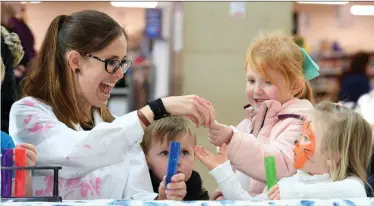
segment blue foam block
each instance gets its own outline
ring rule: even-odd
[[[166,181],[165,186],[171,182],[171,177],[177,173],[178,163],[180,151],[180,144],[181,143],[172,141],[171,143],[170,141],[169,152],[168,166],[167,168]]]

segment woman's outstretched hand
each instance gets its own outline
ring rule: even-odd
[[[206,127],[213,125],[215,118],[215,112],[213,107],[211,103],[207,100],[201,97],[194,95],[186,95],[182,96],[174,96],[162,98],[162,101],[166,110],[172,115],[184,116],[188,118],[195,123],[197,127],[203,126]]]

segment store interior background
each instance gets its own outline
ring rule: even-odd
[[[261,32],[280,30],[290,34],[296,34],[302,37],[304,41],[304,46],[318,63],[321,70],[321,76],[312,82],[318,99],[335,99],[337,84],[337,76],[347,64],[353,53],[360,51],[366,51],[372,54],[371,75],[374,76],[374,2],[352,2],[345,4],[303,4],[295,2],[243,2],[241,11],[245,14],[234,15],[229,12],[233,2],[150,2],[132,7],[117,7],[108,2],[36,2],[34,3],[13,3],[19,16],[24,18],[34,34],[35,40],[35,50],[39,49],[49,24],[56,15],[67,14],[86,9],[95,9],[107,13],[125,27],[129,35],[129,56],[135,59],[139,54],[141,41],[150,41],[142,36],[146,23],[145,15],[147,8],[161,8],[163,13],[162,24],[162,39],[156,39],[152,41],[152,50],[148,59],[139,63],[134,63],[132,72],[126,76],[125,83],[118,85],[111,98],[109,105],[114,114],[119,115],[124,114],[145,104],[147,100],[169,95],[196,94],[204,97],[211,101],[215,107],[218,121],[227,124],[236,125],[244,116],[241,106],[247,103],[244,92],[246,82],[244,74],[244,59],[246,50],[252,38]],[[203,166],[197,162],[196,167],[201,174],[206,188],[211,192],[215,189],[216,185]],[[198,143],[205,146],[214,151],[213,147],[207,142],[207,129],[201,128],[196,130],[198,137]],[[365,15],[353,15],[350,8],[355,5],[365,5],[372,6]],[[334,42],[338,43],[342,50],[335,53],[331,48]],[[371,87],[374,88],[374,80]]]

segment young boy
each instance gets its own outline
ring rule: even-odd
[[[199,173],[193,170],[195,159],[193,147],[196,145],[196,136],[191,131],[189,127],[189,122],[185,119],[181,117],[170,116],[153,122],[152,124],[145,129],[143,140],[141,145],[145,154],[149,169],[154,192],[158,193],[158,189],[163,178],[166,174],[168,162],[169,144],[172,141],[178,141],[181,145],[181,150],[179,156],[179,160],[177,172],[185,174],[186,180],[185,178],[187,193],[183,200],[185,201],[194,200],[209,200],[208,192],[202,187],[202,181]]]

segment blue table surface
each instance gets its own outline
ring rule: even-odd
[[[222,201],[188,201],[184,202],[174,201],[146,201],[124,200],[67,200],[59,203],[43,202],[1,202],[1,206],[16,206],[20,205],[24,206],[33,205],[65,206],[104,206],[108,205],[139,206],[206,206],[228,206],[232,205],[247,206],[276,206],[280,205],[285,206],[285,205],[290,206],[340,206],[374,206],[374,198],[364,198],[362,199],[340,199],[318,200],[319,199],[305,200],[298,199],[292,200],[268,201],[232,201],[228,200]]]

